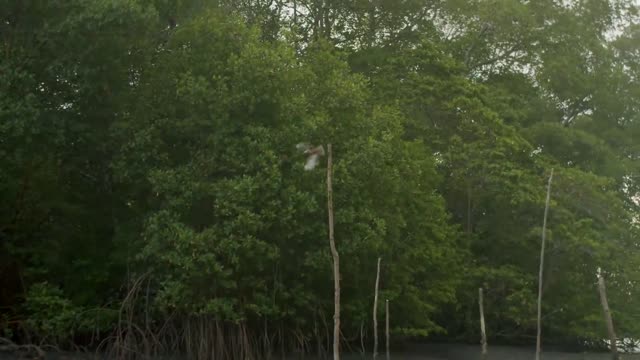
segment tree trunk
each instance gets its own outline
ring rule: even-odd
[[[483,289],[479,287],[479,300],[478,298],[479,304],[480,321],[481,333],[481,347],[482,345],[481,357],[483,360],[487,358],[487,343],[485,323],[483,304]]]
[[[467,236],[469,240],[471,239],[472,227],[472,220],[471,216],[472,208],[472,192],[471,185],[472,184],[468,183],[467,190],[467,221],[466,230]]]
[[[366,351],[364,341],[364,321],[361,321],[360,332],[360,338],[361,354],[363,357],[366,353]]]
[[[298,10],[297,5],[297,1],[295,0],[293,2],[293,24],[297,31],[297,14]]]
[[[333,193],[332,186],[332,172],[333,168],[332,157],[332,145],[328,144],[327,186],[328,210],[329,237],[331,253],[333,261],[334,289],[334,322],[333,345],[333,360],[340,360],[340,278],[339,255],[335,244],[334,233]]]
[[[386,324],[386,331],[385,329],[386,335],[386,360],[390,360],[390,334],[389,323],[390,319],[389,310],[389,301],[387,298],[385,306]]]
[[[618,360],[619,358],[617,351],[617,338],[615,332],[611,314],[608,303],[606,292],[605,279],[599,274],[598,279],[599,290],[601,303],[603,310],[606,324],[610,341],[610,348],[612,355],[612,360]]]
[[[540,360],[541,346],[541,312],[542,290],[543,280],[544,258],[545,252],[546,230],[547,219],[549,206],[550,198],[551,185],[553,176],[553,169],[551,169],[550,175],[548,181],[547,191],[544,214],[543,221],[542,235],[540,259],[538,283],[537,321],[537,327],[536,350],[535,359]]]
[[[376,7],[376,0],[370,0],[369,7],[369,27],[367,37],[368,46],[371,48],[375,43],[376,36],[377,30]]]
[[[381,258],[378,258],[377,267],[377,272],[375,284],[374,301],[373,310],[374,344],[373,355],[373,359],[376,359],[378,354],[378,334],[377,311],[378,296],[379,286],[380,270],[381,262]]]

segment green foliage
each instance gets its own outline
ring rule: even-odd
[[[275,320],[285,319],[300,327],[319,308],[331,309],[330,264],[326,244],[325,214],[322,170],[306,173],[302,168],[304,157],[294,149],[300,141],[332,142],[336,151],[336,226],[339,231],[339,250],[346,261],[343,267],[346,318],[360,318],[368,309],[372,280],[364,269],[375,269],[374,256],[381,255],[390,263],[384,279],[389,297],[398,303],[398,320],[429,332],[437,327],[428,319],[438,303],[453,302],[459,258],[455,251],[456,232],[449,226],[442,199],[431,190],[438,184],[433,160],[420,142],[403,142],[403,119],[395,108],[372,105],[363,77],[349,74],[348,66],[325,44],[317,44],[305,56],[308,62],[300,66],[284,44],[263,45],[256,33],[235,22],[225,22],[214,11],[179,29],[157,61],[156,70],[144,75],[139,101],[131,111],[132,117],[118,124],[116,134],[124,138],[122,154],[117,161],[116,174],[147,196],[141,260],[152,268],[160,286],[156,304],[166,310],[211,315],[222,320],[243,321],[264,317]],[[357,332],[357,323],[344,327]],[[430,214],[432,220],[425,224],[423,215]],[[439,274],[430,281],[425,274]]]
[[[318,324],[329,320],[333,307],[332,267],[328,246],[324,157],[316,170],[305,171],[296,143],[333,144],[336,242],[342,259],[343,333],[349,339],[370,328],[376,258],[382,257],[381,297],[391,301],[395,336],[424,337],[434,335],[477,338],[477,287],[485,288],[489,333],[512,341],[534,335],[538,261],[545,185],[550,168],[554,168],[543,297],[543,333],[558,341],[598,340],[604,335],[594,278],[598,268],[606,275],[618,333],[631,336],[640,330],[633,314],[639,299],[640,255],[637,250],[640,179],[640,84],[640,38],[634,8],[621,1],[601,0],[568,4],[549,1],[309,1],[265,1],[135,0],[32,2],[0,0],[0,218],[0,307],[20,323],[46,342],[69,343],[76,335],[113,330],[117,323],[114,305],[126,299],[135,310],[143,306],[146,327],[159,327],[169,319],[214,319],[224,324],[244,324],[256,333],[286,327],[302,338],[323,337]],[[140,274],[150,274],[143,305],[124,291]],[[13,325],[2,332],[20,336]],[[611,28],[624,27],[612,38]]]
[[[66,298],[60,289],[47,283],[39,283],[31,286],[26,296],[26,300],[24,304],[25,311],[30,314],[26,324],[29,329],[44,337],[51,336],[59,340],[63,339],[66,340],[73,335],[73,331],[75,327],[75,319],[81,310],[73,305],[70,300]]]
[[[24,311],[29,315],[24,324],[25,330],[40,338],[44,341],[59,343],[65,343],[73,340],[73,336],[77,333],[87,333],[97,331],[108,331],[112,329],[117,319],[117,312],[108,308],[87,309],[73,304],[60,288],[46,282],[33,284],[25,296],[25,301],[22,306]]]

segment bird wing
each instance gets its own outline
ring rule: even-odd
[[[296,145],[296,149],[303,152],[307,151],[311,146],[309,144],[305,143],[299,143]]]

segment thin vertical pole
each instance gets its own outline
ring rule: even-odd
[[[333,201],[332,178],[333,167],[332,156],[332,145],[328,143],[327,188],[328,210],[329,236],[330,246],[333,262],[334,288],[334,318],[333,351],[333,360],[340,360],[340,278],[339,255],[335,244],[334,233],[334,222]]]
[[[536,350],[535,359],[540,360],[541,346],[541,312],[542,296],[543,280],[544,258],[545,252],[546,230],[548,212],[550,200],[551,185],[553,176],[553,169],[551,169],[550,175],[548,181],[547,191],[544,214],[542,232],[542,236],[539,271],[538,284],[537,322],[537,329]]]
[[[482,359],[486,359],[487,355],[487,341],[485,323],[483,304],[483,289],[479,287],[479,296],[478,300],[479,304],[480,322],[481,332],[481,343],[482,349],[481,356],[482,354]]]
[[[389,324],[390,320],[389,307],[389,301],[387,298],[385,306],[386,324],[386,360],[390,360],[390,333]]]
[[[377,265],[377,269],[375,285],[374,300],[373,310],[374,344],[373,355],[373,359],[376,359],[378,354],[378,333],[377,310],[378,298],[379,286],[380,272],[381,262],[381,258],[378,258]]]

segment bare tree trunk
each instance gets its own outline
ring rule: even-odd
[[[472,193],[471,183],[468,183],[467,188],[467,222],[466,229],[467,235],[470,241],[472,230],[472,221],[471,217],[472,207]]]
[[[364,321],[361,321],[360,332],[360,337],[361,355],[364,356],[366,352],[366,351],[364,343]]]
[[[386,326],[386,331],[385,329],[386,335],[386,360],[390,360],[390,333],[389,324],[390,320],[389,307],[389,301],[387,298],[385,305]]]
[[[374,340],[373,359],[376,359],[378,354],[378,334],[377,311],[378,296],[379,286],[380,270],[381,262],[381,258],[378,258],[377,265],[377,273],[376,277],[374,297],[373,314]]]
[[[367,37],[368,46],[371,47],[373,46],[375,42],[377,29],[376,8],[376,0],[370,0],[369,7],[369,27]]]
[[[297,14],[298,12],[297,1],[295,0],[293,2],[293,21],[294,27],[297,27]]]
[[[334,323],[333,346],[333,356],[334,360],[340,360],[340,278],[339,255],[335,244],[334,233],[333,193],[332,186],[332,173],[333,169],[332,154],[332,144],[327,145],[328,154],[327,177],[328,218],[329,228],[329,235],[330,247],[333,260],[334,290]]]
[[[606,324],[610,341],[610,348],[612,355],[612,360],[618,360],[619,358],[617,351],[617,338],[615,332],[611,314],[608,303],[606,292],[605,279],[599,274],[598,279],[599,290],[601,303],[603,310]]]
[[[483,304],[483,289],[479,287],[479,300],[478,298],[479,304],[480,321],[481,333],[481,344],[482,348],[481,357],[483,360],[486,359],[487,355],[487,343],[485,323]]]
[[[536,350],[535,359],[538,360],[540,359],[541,347],[541,310],[542,292],[543,280],[544,258],[545,252],[546,230],[547,219],[549,206],[550,198],[551,185],[553,176],[553,169],[551,169],[550,175],[548,181],[547,191],[544,214],[543,223],[542,233],[541,250],[540,256],[538,292],[537,311],[537,329]]]
[[[332,31],[331,7],[330,1],[324,1],[323,8],[323,20],[324,35],[325,39],[331,39]]]
[[[299,38],[298,25],[297,15],[298,11],[297,1],[295,0],[293,2],[293,22],[290,26],[290,30],[291,30],[294,37],[294,49],[297,53],[298,49],[298,42]]]

